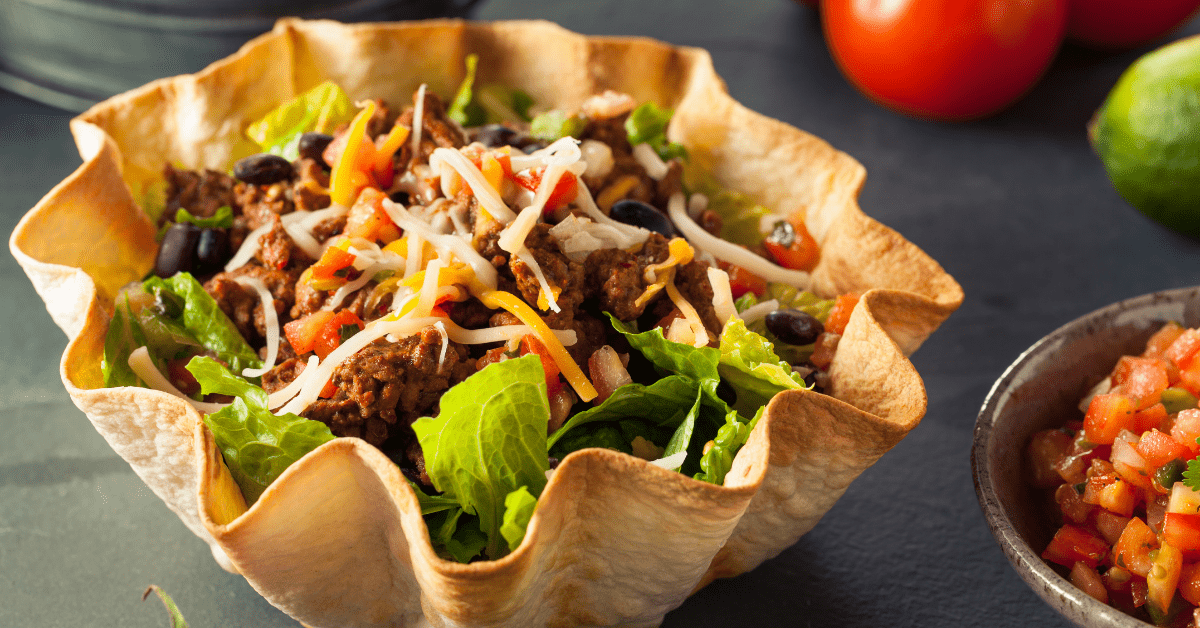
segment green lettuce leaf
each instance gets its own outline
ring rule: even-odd
[[[426,523],[430,532],[432,545],[441,554],[462,563],[467,563],[479,555],[487,544],[488,539],[480,529],[478,517],[464,513],[461,507],[456,506],[426,517]]]
[[[737,396],[736,409],[746,414],[751,414],[758,408],[766,404],[777,393],[783,390],[806,388],[803,378],[792,371],[790,365],[780,359],[776,354],[772,343],[762,336],[748,329],[740,319],[733,318],[727,323],[720,339],[720,358],[718,370],[727,383],[733,386]]]
[[[505,499],[505,509],[500,531],[507,543],[509,551],[517,550],[523,539],[537,503],[537,498],[530,493],[525,486],[521,486],[515,491],[509,493]]]
[[[661,426],[676,427],[682,418],[681,411],[686,411],[695,401],[700,385],[695,379],[679,375],[671,375],[663,378],[648,386],[634,383],[623,386],[615,391],[601,404],[571,416],[568,421],[548,438],[548,446],[552,448],[562,439],[579,427],[599,421],[613,422],[630,417],[647,417],[647,421],[654,421],[651,417],[658,417],[656,423]],[[655,438],[642,434],[654,443]],[[625,451],[629,441],[624,441]],[[573,451],[581,447],[568,450]]]
[[[202,228],[229,228],[233,226],[233,213],[230,206],[221,206],[212,217],[206,218],[200,218],[193,215],[187,210],[183,208],[178,209],[175,216],[174,221],[178,223],[188,222]]]
[[[667,160],[677,157],[687,158],[687,151],[681,144],[670,142],[666,136],[667,128],[674,111],[668,109],[661,109],[652,102],[646,102],[633,110],[625,120],[625,126],[628,141],[632,145],[647,143],[657,152],[662,159]]]
[[[537,139],[548,142],[552,142],[563,137],[569,136],[576,137],[583,131],[587,122],[579,116],[568,116],[562,110],[551,110],[534,117],[531,123],[530,134]]]
[[[449,390],[441,397],[439,417],[418,419],[412,426],[423,451],[427,472],[435,487],[447,497],[457,500],[466,513],[478,516],[480,528],[487,537],[486,554],[494,560],[504,554],[503,538],[499,531],[503,521],[504,501],[508,494],[524,486],[539,495],[546,482],[545,473],[548,468],[546,437],[549,414],[545,376],[539,357],[531,355],[490,365]]]
[[[105,387],[130,386],[140,386],[144,385],[128,365],[128,358],[135,349],[146,345],[145,336],[126,299],[118,302],[105,339],[104,354],[101,366]]]
[[[426,515],[460,507],[457,501],[441,495],[429,495],[423,491],[421,487],[412,481],[408,480],[410,486],[413,490],[418,500],[422,515]]]
[[[478,60],[478,54],[468,54],[465,60],[466,72],[457,92],[447,111],[447,116],[465,127],[472,127],[481,125],[486,123],[487,114],[479,104],[473,102],[473,84],[475,79]]]
[[[332,133],[340,124],[351,121],[358,111],[353,102],[339,86],[332,82],[327,81],[278,106],[261,119],[251,124],[246,130],[246,135],[261,146],[263,151],[281,156],[290,161],[297,159],[299,155],[298,144],[300,136],[306,132]]]
[[[751,421],[747,423],[737,412],[730,412],[726,417],[725,423],[718,431],[709,450],[703,453],[699,464],[701,471],[694,476],[695,479],[715,484],[723,484],[725,477],[731,468],[734,457],[744,444],[765,411],[765,406],[760,406]]]
[[[155,295],[164,307],[158,322],[165,326],[165,332],[178,336],[185,334],[213,353],[236,373],[240,373],[246,368],[259,368],[262,363],[256,351],[245,342],[235,326],[196,279],[187,273],[178,273],[170,278],[151,277],[144,282],[144,288]],[[155,346],[149,346],[153,355]],[[144,328],[147,320],[142,320]]]
[[[231,405],[204,416],[203,420],[212,432],[234,479],[238,484],[248,503],[253,503],[272,482],[291,464],[320,445],[335,438],[324,423],[289,414],[277,416],[268,409],[268,394],[262,389],[233,374],[218,361],[199,355],[192,359],[185,368],[200,382],[202,394],[220,394],[236,397]]]
[[[466,70],[464,78],[447,112],[447,116],[465,127],[475,127],[490,123],[513,121],[530,121],[529,110],[535,102],[526,92],[497,85],[490,85],[475,89],[474,85],[478,61],[478,56],[470,53],[465,60]]]
[[[150,585],[143,594],[142,598],[143,602],[149,596],[151,592],[155,593],[164,605],[168,613],[169,624],[169,628],[188,628],[188,624],[172,598],[164,591],[156,585]]]
[[[761,218],[773,213],[770,209],[757,203],[750,197],[739,192],[729,190],[720,185],[711,174],[698,167],[686,167],[684,171],[685,182],[689,191],[704,194],[708,199],[707,208],[718,214],[724,220],[720,237],[731,242],[751,248],[757,247],[764,239],[765,235],[760,230]]]
[[[629,343],[658,368],[665,371],[686,376],[697,381],[705,397],[705,403],[720,408],[723,416],[730,409],[727,403],[719,397],[717,390],[720,382],[718,367],[721,352],[709,347],[696,347],[666,340],[660,327],[645,332],[637,333],[628,325],[606,312],[611,323],[616,330],[623,334]]]
[[[703,395],[701,389],[697,387],[695,398],[691,406],[687,411],[665,448],[662,454],[664,458],[680,452],[688,452],[688,455],[680,465],[672,469],[677,471],[688,463],[688,458],[693,455],[689,450],[692,446],[692,439],[697,427],[697,419],[701,414]]]

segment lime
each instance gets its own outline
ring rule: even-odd
[[[1089,135],[1093,146],[1100,157],[1115,188],[1130,204],[1151,218],[1172,229],[1200,238],[1200,35],[1177,41],[1144,55],[1123,73],[1089,126]]]

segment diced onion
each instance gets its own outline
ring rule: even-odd
[[[1135,469],[1144,469],[1147,464],[1144,458],[1134,449],[1133,444],[1129,441],[1119,437],[1112,443],[1112,451],[1111,460],[1114,462],[1121,462]]]
[[[583,159],[587,164],[583,176],[593,179],[602,179],[610,173],[614,166],[614,161],[611,148],[603,142],[589,139],[583,141],[580,147]]]
[[[668,214],[677,228],[697,247],[707,251],[718,259],[743,268],[769,282],[783,283],[803,289],[810,285],[810,273],[784,268],[772,263],[748,250],[710,234],[689,217],[684,207],[684,199],[682,193],[677,193],[668,201]]]
[[[245,368],[242,372],[243,377],[259,377],[274,368],[277,357],[280,338],[280,329],[273,297],[262,280],[252,277],[239,277],[234,280],[240,284],[254,290],[261,300],[264,313],[264,321],[267,351],[267,356],[262,367],[257,369]]]
[[[707,271],[709,281],[714,293],[713,304],[715,313],[722,326],[733,318],[737,318],[737,313],[732,296],[729,278],[726,272],[717,268],[709,267]]]
[[[634,145],[632,155],[645,170],[648,176],[657,181],[661,180],[667,175],[669,168],[649,144],[645,143]]]
[[[316,372],[316,368],[320,363],[319,358],[315,355],[311,355],[304,370],[291,382],[283,388],[273,393],[268,396],[268,408],[274,409],[283,405],[300,391],[307,377],[312,375]]]
[[[149,355],[148,349],[143,346],[133,351],[127,361],[129,366],[137,376],[153,389],[168,393],[182,399],[187,402],[200,412],[209,413],[215,412],[223,408],[226,404],[207,403],[194,400],[189,397],[179,390],[157,369]]]

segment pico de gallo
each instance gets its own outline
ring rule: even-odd
[[[1048,562],[1062,567],[1074,584],[1093,597],[1154,624],[1169,626],[1200,626],[1200,494],[1200,439],[1200,331],[1169,322],[1151,337],[1141,355],[1121,357],[1112,372],[1083,401],[1084,418],[1035,434],[1028,448],[1034,485],[1052,492],[1062,524],[1041,555]]]
[[[448,105],[422,85],[400,112],[379,99],[353,103],[336,84],[324,83],[280,106],[245,130],[263,151],[236,161],[230,172],[192,171],[166,165],[160,248],[151,276],[126,288],[115,302],[102,368],[107,386],[147,386],[177,395],[200,410],[246,500],[252,503],[290,463],[335,437],[358,437],[388,453],[412,483],[438,552],[460,561],[498,558],[518,546],[546,480],[561,457],[588,446],[616,449],[708,482],[721,483],[770,397],[787,389],[820,389],[858,295],[822,299],[804,290],[821,253],[801,219],[774,213],[689,166],[686,150],[665,136],[671,112],[613,91],[597,94],[575,111],[534,112],[533,100],[517,90],[474,85],[474,58],[468,58],[467,77]]]

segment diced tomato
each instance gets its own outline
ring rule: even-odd
[[[534,353],[540,358],[546,377],[548,397],[552,397],[562,385],[559,375],[561,371],[543,342],[532,334],[527,334],[520,340],[520,352],[522,356]]]
[[[1170,436],[1156,429],[1152,429],[1143,433],[1135,448],[1145,459],[1150,468],[1157,468],[1178,458],[1188,457],[1188,449],[1176,441]]]
[[[1100,394],[1093,397],[1084,420],[1084,430],[1089,441],[1099,444],[1112,444],[1117,435],[1124,429],[1132,428],[1135,405],[1130,398],[1117,394]]]
[[[332,319],[334,315],[333,311],[320,310],[300,319],[294,320],[284,325],[284,335],[296,353],[301,355],[312,351],[322,330],[327,322]]]
[[[477,370],[481,370],[485,367],[491,364],[506,360],[506,354],[508,350],[506,346],[500,346],[487,351],[484,356],[478,359],[476,363]]]
[[[190,361],[190,357],[185,359],[176,359],[168,361],[167,366],[167,376],[170,382],[176,386],[180,391],[187,395],[194,395],[200,391],[200,385],[191,372],[186,369],[186,364]]]
[[[1169,322],[1152,335],[1147,342],[1146,348],[1142,355],[1145,357],[1163,357],[1170,346],[1184,332],[1184,328],[1178,324],[1173,322]]]
[[[1132,485],[1121,478],[1104,487],[1099,493],[1098,505],[1107,510],[1125,517],[1132,516],[1137,500],[1137,493]]]
[[[1107,554],[1109,549],[1108,543],[1081,527],[1069,523],[1061,527],[1041,556],[1046,559],[1069,568],[1073,567],[1076,562],[1083,562],[1090,567],[1094,567],[1101,563]]]
[[[1156,534],[1141,518],[1132,517],[1117,542],[1112,549],[1113,563],[1127,569],[1133,573],[1144,578],[1152,566],[1149,556],[1151,551],[1158,548],[1158,540]]]
[[[1200,450],[1200,443],[1196,443],[1200,435],[1200,409],[1185,409],[1178,413],[1170,429],[1171,436],[1179,443],[1188,448],[1193,454]]]
[[[1200,348],[1200,329],[1188,329],[1179,334],[1162,355],[1176,364],[1182,369],[1187,369],[1191,364]]]
[[[1200,360],[1195,359],[1194,355],[1188,367],[1179,369],[1177,385],[1184,388],[1196,396],[1200,396]]]
[[[1169,541],[1162,544],[1153,561],[1153,565],[1147,576],[1148,601],[1157,607],[1157,610],[1164,614],[1168,610],[1180,577],[1183,559],[1180,550],[1172,546]]]
[[[751,293],[760,298],[766,291],[767,287],[767,282],[761,277],[741,267],[730,265],[726,269],[730,282],[730,287],[733,298],[737,299],[747,293]]]
[[[317,337],[313,349],[317,356],[323,360],[326,356],[340,345],[342,341],[343,327],[350,325],[357,326],[360,331],[366,326],[361,319],[350,310],[345,309],[337,312],[325,323]]]
[[[1105,572],[1102,577],[1105,586],[1109,591],[1118,592],[1128,592],[1133,578],[1132,574],[1126,569],[1115,565],[1109,567]]]
[[[544,206],[544,212],[548,213],[558,209],[573,201],[578,193],[578,178],[572,173],[566,171],[558,181],[549,196]],[[514,179],[516,183],[536,194],[546,170],[545,165],[536,168],[525,170],[515,174]]]
[[[334,384],[331,378],[323,387],[319,393],[319,397],[324,398],[332,398],[336,393],[338,389],[336,385]]]
[[[1189,514],[1173,512],[1167,512],[1164,519],[1163,530],[1163,541],[1182,551],[1191,561],[1200,558],[1200,514]]]
[[[1057,487],[1054,496],[1060,510],[1066,519],[1078,524],[1084,524],[1091,514],[1097,508],[1084,502],[1081,496],[1072,485],[1063,483]]]
[[[838,295],[825,323],[825,331],[837,334],[843,334],[846,326],[850,320],[850,316],[860,297],[858,294],[850,293]]]
[[[326,280],[334,278],[336,272],[351,266],[355,260],[356,256],[336,246],[330,246],[325,250],[320,259],[310,267],[311,277],[316,280]]]
[[[1200,606],[1200,563],[1191,563],[1182,565],[1180,573],[1179,581],[1177,586],[1182,597],[1192,604]]]
[[[373,242],[380,242],[389,243],[399,238],[402,231],[397,227],[383,208],[382,203],[388,196],[378,189],[367,187],[361,191],[357,200],[348,212],[346,225],[342,233],[347,236],[363,238]]]
[[[1125,356],[1119,360],[1112,377],[1114,388],[1111,392],[1123,394],[1136,400],[1138,410],[1158,403],[1162,393],[1169,385],[1166,369],[1162,359]]]
[[[795,219],[777,222],[775,227],[763,241],[764,246],[779,265],[786,268],[807,271],[811,270],[816,264],[819,258],[819,246],[807,229],[803,221]]]
[[[1164,419],[1168,418],[1168,413],[1162,403],[1157,403],[1136,412],[1133,417],[1131,431],[1138,433],[1161,426]]]
[[[1029,457],[1034,485],[1047,489],[1063,482],[1057,471],[1057,465],[1067,455],[1071,448],[1073,440],[1071,435],[1060,429],[1051,429],[1036,433],[1032,438],[1027,451]]]

